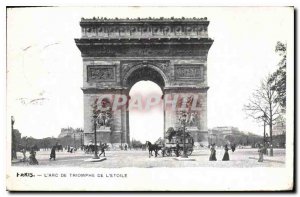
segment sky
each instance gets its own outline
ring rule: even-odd
[[[107,8],[103,7],[54,7],[52,8],[28,8],[8,9],[7,20],[7,117],[14,116],[16,121],[14,126],[25,136],[40,138],[52,136],[57,137],[63,127],[83,127],[83,95],[81,89],[83,83],[82,70],[83,66],[80,52],[74,43],[74,38],[80,38],[81,34],[79,23],[81,17],[90,18],[95,17],[117,17],[121,18],[148,17],[207,17],[210,22],[208,29],[209,37],[215,40],[208,54],[208,111],[208,128],[219,126],[235,126],[241,130],[261,134],[263,130],[262,125],[246,117],[243,107],[247,102],[253,90],[258,88],[261,80],[269,73],[273,72],[276,68],[279,58],[275,51],[277,41],[285,42],[289,46],[293,46],[293,10],[288,8],[272,7],[249,8],[243,7],[229,8],[219,7],[201,8],[175,7],[171,8],[139,7],[130,8],[126,7]],[[132,133],[131,137],[142,140],[146,138],[156,139],[162,136],[163,120],[162,112],[158,110],[142,115],[130,113],[130,129]],[[130,90],[146,93],[147,91],[161,93],[157,85],[150,82],[139,82]],[[144,126],[147,122],[149,126]]]

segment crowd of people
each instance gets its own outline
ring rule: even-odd
[[[263,162],[263,156],[264,154],[268,154],[267,147],[264,145],[259,144],[258,146],[259,150],[258,148],[259,157],[258,162]],[[215,144],[212,144],[210,147],[210,152],[211,152],[209,157],[209,161],[217,161],[216,155],[216,151]],[[229,161],[230,159],[228,151],[231,150],[228,147],[227,143],[224,147],[225,152],[224,153],[224,157],[223,155],[222,161]],[[232,152],[236,151],[235,150],[235,145],[232,145],[231,148]]]
[[[26,154],[26,150],[24,149],[21,151],[23,155],[23,159],[20,160],[24,162],[28,161],[29,165],[38,165],[39,163],[36,158],[36,150],[33,149],[35,148],[31,148],[29,157],[27,160]],[[233,152],[235,151],[235,145],[231,145],[230,149],[226,143],[224,147],[224,154],[222,160],[223,161],[228,161],[230,160],[229,153],[229,149]],[[263,162],[263,155],[268,153],[267,152],[267,147],[264,145],[259,144],[258,149],[259,157],[258,162]],[[210,148],[210,152],[209,161],[217,161],[216,152],[216,145],[211,143]],[[60,149],[57,148],[57,144],[51,148],[49,161],[50,160],[56,160],[56,151]],[[109,146],[105,143],[104,143],[100,145],[99,152],[99,157],[102,156],[106,157],[105,156],[105,151],[108,147]],[[72,153],[76,151],[77,150],[73,147],[69,146],[66,147],[67,152]],[[176,155],[178,158],[180,147],[178,143],[177,142],[176,147]],[[121,149],[126,151],[128,148],[127,144]]]

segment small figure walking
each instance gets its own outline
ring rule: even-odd
[[[105,150],[107,147],[106,143],[102,144],[100,148],[101,152],[99,155],[99,158],[103,153],[104,158],[105,156]]]
[[[209,161],[217,161],[216,156],[215,144],[212,144],[210,149],[211,153],[209,159]]]
[[[176,143],[176,156],[179,157],[179,155],[180,147],[178,141]]]
[[[263,153],[264,155],[268,155],[268,151],[266,143],[264,143],[263,148]]]
[[[164,144],[163,145],[162,149],[161,147],[162,157],[166,156],[165,155],[167,150]]]
[[[38,162],[36,158],[36,153],[33,148],[32,150],[31,148],[29,159],[29,164],[32,165],[38,165]]]
[[[51,150],[50,157],[49,159],[52,160],[50,159],[54,159],[55,161],[56,157],[56,146],[53,146]]]
[[[259,151],[259,157],[258,162],[263,162],[263,155],[265,147],[260,145],[259,143],[259,148],[258,153]]]
[[[27,157],[26,156],[26,149],[24,147],[21,151],[23,155],[23,159],[21,160],[22,162],[26,162]]]
[[[125,151],[127,151],[127,145],[126,143],[124,149],[125,147]]]
[[[231,148],[232,152],[234,152],[236,148],[236,145],[234,144],[230,146],[232,147]]]
[[[225,151],[222,161],[229,161],[229,156],[228,149],[229,151],[227,144],[226,144],[224,149]]]

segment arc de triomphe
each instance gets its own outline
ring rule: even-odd
[[[195,145],[207,145],[207,92],[208,88],[207,79],[207,55],[213,41],[208,35],[207,29],[209,24],[208,18],[172,18],[167,19],[163,18],[109,19],[103,18],[81,19],[80,24],[82,32],[82,37],[75,40],[77,46],[81,52],[83,63],[83,85],[82,89],[84,94],[84,143],[87,144],[94,139],[93,128],[93,105],[96,99],[103,95],[116,96],[124,95],[129,97],[130,88],[137,82],[143,80],[149,80],[154,82],[159,85],[162,90],[164,106],[170,105],[170,100],[178,95],[181,98],[196,99],[196,109],[189,112],[190,116],[194,118],[193,122],[187,123],[186,128],[194,137]],[[129,121],[129,111],[123,108],[109,114],[109,124],[104,121],[100,123],[97,129],[97,142],[110,143],[116,146],[130,142]],[[171,127],[175,128],[179,126],[179,110],[168,110],[164,109],[164,132]]]

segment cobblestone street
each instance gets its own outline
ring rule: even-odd
[[[82,167],[91,168],[95,167],[106,168],[135,167],[147,168],[160,167],[218,167],[241,168],[264,167],[285,167],[285,149],[274,149],[274,157],[264,156],[265,161],[263,163],[257,162],[258,158],[258,154],[257,149],[238,149],[234,152],[229,151],[230,161],[221,161],[225,150],[221,149],[217,149],[217,157],[218,161],[208,161],[210,152],[209,149],[202,149],[200,150],[195,150],[190,157],[196,161],[181,161],[175,160],[175,156],[171,157],[161,157],[161,154],[156,158],[154,157],[148,158],[148,151],[135,151],[131,150],[125,151],[106,151],[106,158],[108,159],[101,162],[87,162],[83,160],[91,158],[94,154],[86,154],[81,151],[75,153],[61,152],[56,152],[56,161],[52,161],[49,160],[50,151],[38,151],[36,157],[39,162],[39,166],[31,166],[26,162],[14,162],[12,166],[21,166],[36,167],[40,168],[45,167]],[[22,159],[22,155],[19,152],[18,159]]]

